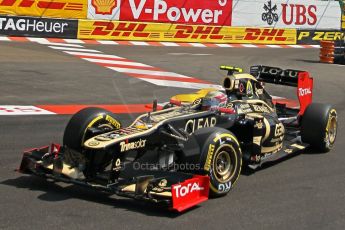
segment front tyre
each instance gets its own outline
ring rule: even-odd
[[[311,147],[318,151],[323,152],[327,152],[331,150],[335,142],[337,133],[337,113],[335,109],[331,105],[327,104],[314,103],[308,106],[302,118],[301,129],[301,133],[302,141],[311,145]]]
[[[64,132],[63,141],[64,146],[66,146],[76,151],[81,152],[83,147],[84,142],[95,135],[92,131],[92,129],[96,129],[104,133],[121,128],[121,124],[114,114],[109,111],[100,108],[96,108],[90,107],[81,110],[73,115],[66,127]]]
[[[203,145],[200,159],[201,165],[200,165],[210,178],[210,195],[214,197],[224,196],[232,189],[240,175],[242,164],[242,156],[240,146],[237,139],[234,134],[224,129],[218,128],[208,136]]]

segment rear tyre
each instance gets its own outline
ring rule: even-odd
[[[307,107],[304,114],[302,118],[301,129],[301,133],[302,141],[311,145],[312,148],[318,151],[322,152],[326,152],[330,151],[334,144],[336,139],[337,131],[337,113],[335,109],[331,105],[327,104],[313,103]]]
[[[95,128],[102,130],[103,133],[107,132],[121,128],[121,124],[114,114],[106,110],[99,108],[95,108],[91,107],[87,108],[81,110],[72,116],[65,129],[63,139],[63,144],[68,147],[76,151],[81,152],[83,147],[83,143],[88,139],[94,136],[90,129]]]
[[[200,162],[200,166],[207,174],[210,178],[210,195],[213,197],[218,197],[226,195],[234,186],[240,174],[242,165],[242,155],[239,143],[234,134],[227,130],[220,128],[208,128],[199,130],[204,133],[210,130],[209,135],[200,134],[198,131],[193,135],[197,138],[201,148]]]

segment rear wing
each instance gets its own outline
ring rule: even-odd
[[[298,74],[305,71],[289,69],[284,70],[280,68],[267,66],[258,65],[256,66],[251,66],[250,69],[250,74],[254,76],[259,81],[275,84],[291,86],[297,87],[298,85]]]
[[[252,66],[250,69],[250,73],[259,81],[267,83],[283,85],[297,87],[297,96],[300,104],[300,108],[299,115],[303,115],[305,110],[310,103],[312,103],[313,79],[308,72],[299,70],[288,69],[284,70],[280,68],[267,66],[257,65],[259,66]]]

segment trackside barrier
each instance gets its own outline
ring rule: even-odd
[[[324,63],[328,63],[333,64],[334,62],[334,56],[335,46],[334,41],[321,41],[320,44],[321,48],[320,49],[320,62]]]
[[[216,26],[206,25],[196,25],[174,24],[161,23],[122,21],[88,20],[78,20],[78,39],[116,40],[172,42],[193,42],[216,43],[258,44],[279,44],[281,45],[296,44],[296,29],[253,28],[245,27]]]

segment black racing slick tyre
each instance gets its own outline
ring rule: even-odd
[[[210,178],[210,195],[213,197],[218,197],[226,195],[234,186],[240,174],[242,165],[242,155],[240,146],[238,141],[234,134],[227,130],[220,128],[211,128],[202,130],[201,128],[200,132],[211,131],[208,135],[202,135],[197,131],[194,136],[199,139],[201,153],[200,158],[200,166]]]
[[[322,152],[326,152],[330,151],[334,144],[336,139],[337,131],[337,113],[335,109],[331,105],[327,104],[313,103],[308,106],[302,118],[301,127],[301,133],[302,141],[311,145],[312,148],[318,151]]]
[[[120,122],[113,113],[103,109],[90,107],[91,108],[86,108],[81,110],[72,116],[65,129],[63,139],[63,144],[68,147],[76,151],[81,152],[83,145],[85,141],[93,136],[91,129],[95,128],[99,130],[103,130],[105,132],[118,129],[122,126]]]

